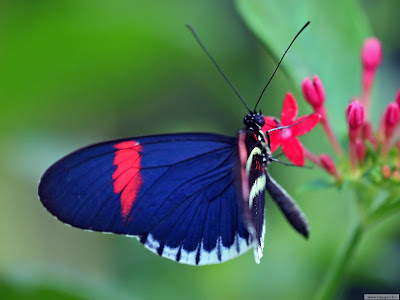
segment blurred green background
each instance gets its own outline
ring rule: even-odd
[[[347,191],[301,189],[310,180],[327,175],[319,169],[310,170],[275,166],[271,168],[274,176],[297,200],[307,215],[311,225],[311,239],[306,241],[291,229],[273,203],[267,199],[265,251],[261,264],[256,266],[251,252],[224,264],[202,267],[181,265],[154,255],[133,238],[86,232],[65,226],[46,212],[37,197],[37,184],[41,175],[53,162],[79,147],[106,140],[150,134],[195,131],[220,133],[234,136],[243,125],[242,119],[246,111],[196,43],[184,24],[191,23],[224,71],[252,107],[281,55],[296,32],[310,19],[311,25],[294,45],[259,106],[265,114],[279,115],[285,93],[290,90],[298,97],[301,116],[311,111],[302,100],[299,90],[302,77],[319,74],[326,88],[329,116],[340,138],[345,139],[344,109],[350,98],[359,94],[360,65],[358,56],[363,39],[372,34],[381,39],[384,47],[384,60],[374,93],[375,121],[387,102],[392,100],[399,85],[400,43],[398,36],[400,3],[396,1],[304,1],[219,0],[189,1],[178,0],[160,1],[102,1],[98,0],[16,1],[2,0],[0,7],[0,299],[237,299],[307,299],[317,288],[350,224],[351,194]],[[400,292],[400,220],[398,216],[391,218],[368,234],[362,243],[337,298],[362,299],[362,292]],[[301,139],[315,153],[331,152],[318,127],[314,132]],[[253,36],[253,31],[262,36],[262,44]]]

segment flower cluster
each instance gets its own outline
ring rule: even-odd
[[[312,106],[313,114],[295,120],[297,113],[297,104],[293,96],[289,92],[285,98],[280,120],[270,117],[265,117],[264,132],[279,127],[285,127],[279,130],[270,131],[271,151],[276,151],[278,147],[282,145],[282,151],[293,164],[303,166],[305,158],[320,167],[331,175],[328,183],[321,184],[321,179],[314,181],[308,187],[328,187],[332,186],[347,187],[353,191],[355,203],[352,216],[352,227],[348,237],[333,263],[318,295],[318,299],[329,299],[333,297],[333,292],[337,289],[345,271],[345,267],[352,258],[357,245],[366,231],[391,215],[400,211],[400,88],[392,102],[383,110],[379,123],[374,127],[370,119],[371,105],[371,94],[377,70],[382,60],[382,46],[378,39],[370,38],[365,41],[361,51],[362,73],[362,90],[359,98],[351,98],[346,110],[343,106],[348,128],[348,140],[340,143],[331,128],[325,106],[325,99],[326,95],[320,78],[314,75],[311,79],[305,78],[302,83],[302,92],[305,99]],[[327,138],[335,153],[335,157],[325,154],[316,155],[302,145],[297,137],[309,131],[316,126],[319,121]],[[343,145],[347,145],[348,149],[344,149]]]
[[[307,117],[303,117],[295,121],[297,113],[297,103],[289,92],[284,101],[281,120],[265,116],[265,131],[278,126],[295,125],[287,129],[271,132],[271,149],[273,153],[281,144],[283,152],[291,162],[297,165],[304,165],[304,158],[321,167],[334,177],[336,183],[358,178],[362,176],[369,178],[373,182],[385,180],[400,182],[400,143],[399,138],[400,108],[400,88],[394,101],[389,104],[384,111],[378,128],[374,129],[370,119],[371,94],[377,69],[382,61],[382,46],[377,38],[368,38],[362,47],[361,58],[363,67],[362,80],[362,93],[360,98],[352,98],[346,112],[348,127],[348,157],[337,139],[329,123],[325,105],[325,92],[321,81],[315,74],[312,79],[305,78],[302,84],[303,96],[313,109],[314,114]],[[334,162],[333,158],[326,154],[315,155],[301,144],[296,137],[310,131],[319,121],[337,157],[338,165]]]

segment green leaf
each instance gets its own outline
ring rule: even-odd
[[[320,77],[324,85],[326,94],[326,104],[330,120],[334,122],[334,127],[342,132],[345,128],[344,116],[345,106],[349,99],[360,94],[360,74],[361,70],[360,55],[360,50],[364,39],[370,35],[369,25],[358,1],[353,0],[321,1],[316,0],[306,1],[288,0],[284,1],[236,0],[237,8],[248,26],[278,61],[295,35],[308,20],[312,22],[296,41],[282,63],[282,67],[294,84],[298,93],[304,77],[316,74]]]
[[[60,290],[56,288],[49,286],[42,286],[28,287],[22,286],[24,287],[5,281],[0,280],[0,293],[4,299],[11,299],[15,300],[22,299],[20,300],[37,299],[49,299],[70,300],[87,299],[89,298],[82,297],[77,294],[73,294],[72,292]]]
[[[26,267],[14,266],[15,269],[0,271],[0,294],[3,299],[58,299],[62,300],[107,299],[133,299],[138,299],[137,295],[133,295],[121,287],[109,282],[101,280],[95,277],[91,277],[66,268],[55,268],[51,270],[44,267],[41,269]]]
[[[207,96],[209,91],[219,97],[218,90],[229,92],[222,81],[209,79],[201,73],[210,68],[217,79],[221,79],[184,25],[188,21],[199,29],[199,33],[211,47],[220,64],[237,64],[238,57],[245,54],[246,44],[242,42],[243,34],[238,34],[241,24],[233,24],[233,17],[224,13],[226,5],[211,0],[194,2],[175,0],[151,5],[147,2],[135,1],[99,1],[95,0],[75,1],[62,0],[50,3],[41,1],[29,2],[1,1],[0,6],[1,15],[0,92],[2,104],[0,132],[20,130],[37,126],[55,128],[79,128],[79,122],[84,121],[88,123],[97,122],[96,115],[106,114],[108,123],[112,117],[122,122],[126,112],[131,122],[130,112],[144,108],[157,106],[159,112],[173,105],[168,99],[181,98],[184,103],[186,91],[191,91],[190,83],[204,80],[208,85],[198,84]],[[235,31],[237,35],[222,39],[222,32]],[[229,55],[225,54],[230,39],[238,45],[229,49]],[[179,93],[169,96],[164,93],[171,88],[173,93]],[[149,104],[145,99],[161,99]],[[203,105],[208,101],[199,95]]]

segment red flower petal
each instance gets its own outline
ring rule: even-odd
[[[277,127],[280,126],[280,121],[274,117],[264,116],[265,125],[261,128],[264,133],[269,130]],[[272,154],[280,145],[281,141],[280,134],[280,130],[277,130],[270,133],[269,134],[271,143],[270,147]]]
[[[283,152],[288,159],[294,164],[300,166],[304,166],[305,159],[304,150],[302,145],[300,141],[296,138],[289,138],[289,139],[281,141],[281,144]]]
[[[280,145],[281,143],[280,133],[278,129],[277,131],[272,132],[268,135],[270,135],[270,139],[271,143],[270,148],[272,153],[275,152]],[[267,142],[268,144],[268,141]]]
[[[288,94],[287,92],[285,99],[284,98],[283,108],[281,114],[281,121],[284,126],[293,124],[296,117],[297,117],[298,109],[297,103],[293,95],[289,92]]]
[[[293,136],[300,136],[305,134],[312,130],[318,123],[321,117],[318,113],[314,113],[313,114],[304,116],[296,120],[295,123],[299,123],[298,124],[291,127],[292,131]]]

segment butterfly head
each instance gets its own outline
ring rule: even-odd
[[[247,114],[244,118],[244,123],[247,128],[254,130],[259,130],[263,127],[265,123],[263,115],[259,113],[254,112],[254,113]]]

